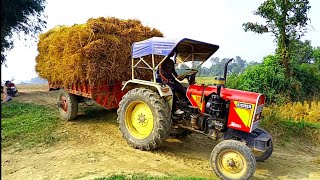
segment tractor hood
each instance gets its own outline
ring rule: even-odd
[[[246,132],[250,132],[256,128],[257,128],[261,115],[262,109],[264,105],[265,101],[265,95],[257,93],[225,88],[221,88],[221,97],[225,100],[229,100],[229,112],[228,116],[230,120],[227,125],[230,128],[235,129]],[[192,105],[198,107],[201,112],[205,112],[206,99],[207,101],[212,93],[217,92],[217,86],[193,85],[189,85],[187,92],[187,96]]]
[[[219,46],[212,44],[191,39],[185,38],[178,40],[174,40],[166,38],[160,37],[155,37],[142,41],[133,43],[132,48],[132,58],[137,58],[152,54],[157,55],[168,56],[170,57],[176,54],[177,60],[184,62],[191,61],[205,61],[213,55],[219,48]]]

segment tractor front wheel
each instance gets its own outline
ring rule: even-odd
[[[215,174],[220,178],[224,180],[239,180],[248,179],[252,177],[255,172],[256,167],[256,163],[255,158],[251,151],[244,143],[234,140],[225,140],[216,145],[213,150],[211,154],[210,160],[212,169]]]
[[[78,111],[78,105],[77,96],[72,94],[67,93],[67,92],[62,89],[60,91],[59,89],[58,102],[58,106],[61,118],[68,121],[75,119],[77,115]]]
[[[126,93],[122,99],[119,104],[118,112],[118,118],[119,128],[123,136],[126,140],[128,144],[135,148],[142,150],[149,150],[157,148],[168,136],[170,132],[171,124],[171,116],[170,109],[166,101],[162,98],[155,92],[149,89],[141,88],[137,88],[131,90]]]

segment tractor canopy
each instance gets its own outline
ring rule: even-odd
[[[133,43],[132,48],[132,58],[138,58],[149,55],[158,55],[167,56],[171,57],[171,56],[175,55],[178,61],[182,62],[193,61],[205,61],[215,53],[220,47],[216,45],[186,38],[178,40],[174,40],[166,38],[160,37],[155,37],[142,41]]]

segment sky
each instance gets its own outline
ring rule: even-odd
[[[238,56],[248,61],[253,61],[260,62],[266,56],[274,52],[276,45],[271,34],[265,34],[261,35],[243,31],[242,24],[246,22],[265,22],[258,16],[252,14],[264,0],[197,0],[160,0],[156,1],[146,0],[118,0],[114,1],[98,0],[47,0],[47,4],[45,12],[47,16],[47,28],[42,32],[45,32],[58,25],[69,25],[85,23],[89,18],[106,17],[115,17],[123,19],[139,19],[143,25],[156,28],[162,32],[165,37],[174,39],[183,38],[189,38],[219,45],[220,49],[214,54],[214,57],[227,58]],[[25,81],[38,76],[35,70],[35,59],[37,55],[37,41],[30,41],[26,42],[22,40],[16,39],[14,43],[15,48],[7,53],[7,67],[1,66],[1,80],[15,79],[15,82]],[[310,0],[311,8],[308,15],[311,20],[311,26],[308,27],[309,31],[301,40],[311,40],[312,46],[320,46],[320,0]]]

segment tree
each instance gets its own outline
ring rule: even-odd
[[[239,56],[235,56],[237,57],[229,64],[228,68],[228,72],[231,72],[233,74],[239,74],[243,72],[248,65],[248,63]]]
[[[224,74],[225,63],[230,59],[228,58],[219,59],[218,57],[210,58],[211,66],[209,69],[209,75],[219,76]],[[248,65],[247,61],[242,59],[240,56],[236,56],[234,60],[228,65],[228,74],[239,74],[243,72],[248,66]]]
[[[260,16],[266,20],[265,24],[261,24],[249,22],[243,24],[244,29],[247,33],[247,31],[252,31],[259,34],[271,32],[275,37],[275,39],[278,44],[278,53],[280,56],[280,61],[281,65],[285,68],[287,78],[291,75],[290,64],[290,59],[289,46],[291,41],[295,39],[299,39],[307,30],[306,26],[308,25],[309,19],[307,13],[311,6],[309,6],[309,0],[267,0],[262,3],[254,13],[254,15]]]
[[[2,0],[1,5],[1,61],[1,65],[6,61],[5,52],[13,48],[13,41],[12,37],[14,32],[21,32],[27,35],[35,36],[33,35],[38,33],[45,27],[46,23],[42,15],[46,4],[46,0]]]
[[[292,40],[291,44],[290,42],[289,50],[291,58],[293,63],[301,64],[302,63],[313,63],[313,48],[310,40],[305,40],[304,42],[299,40]]]
[[[316,47],[315,47],[313,51],[313,61],[318,67],[320,70],[320,46]]]

